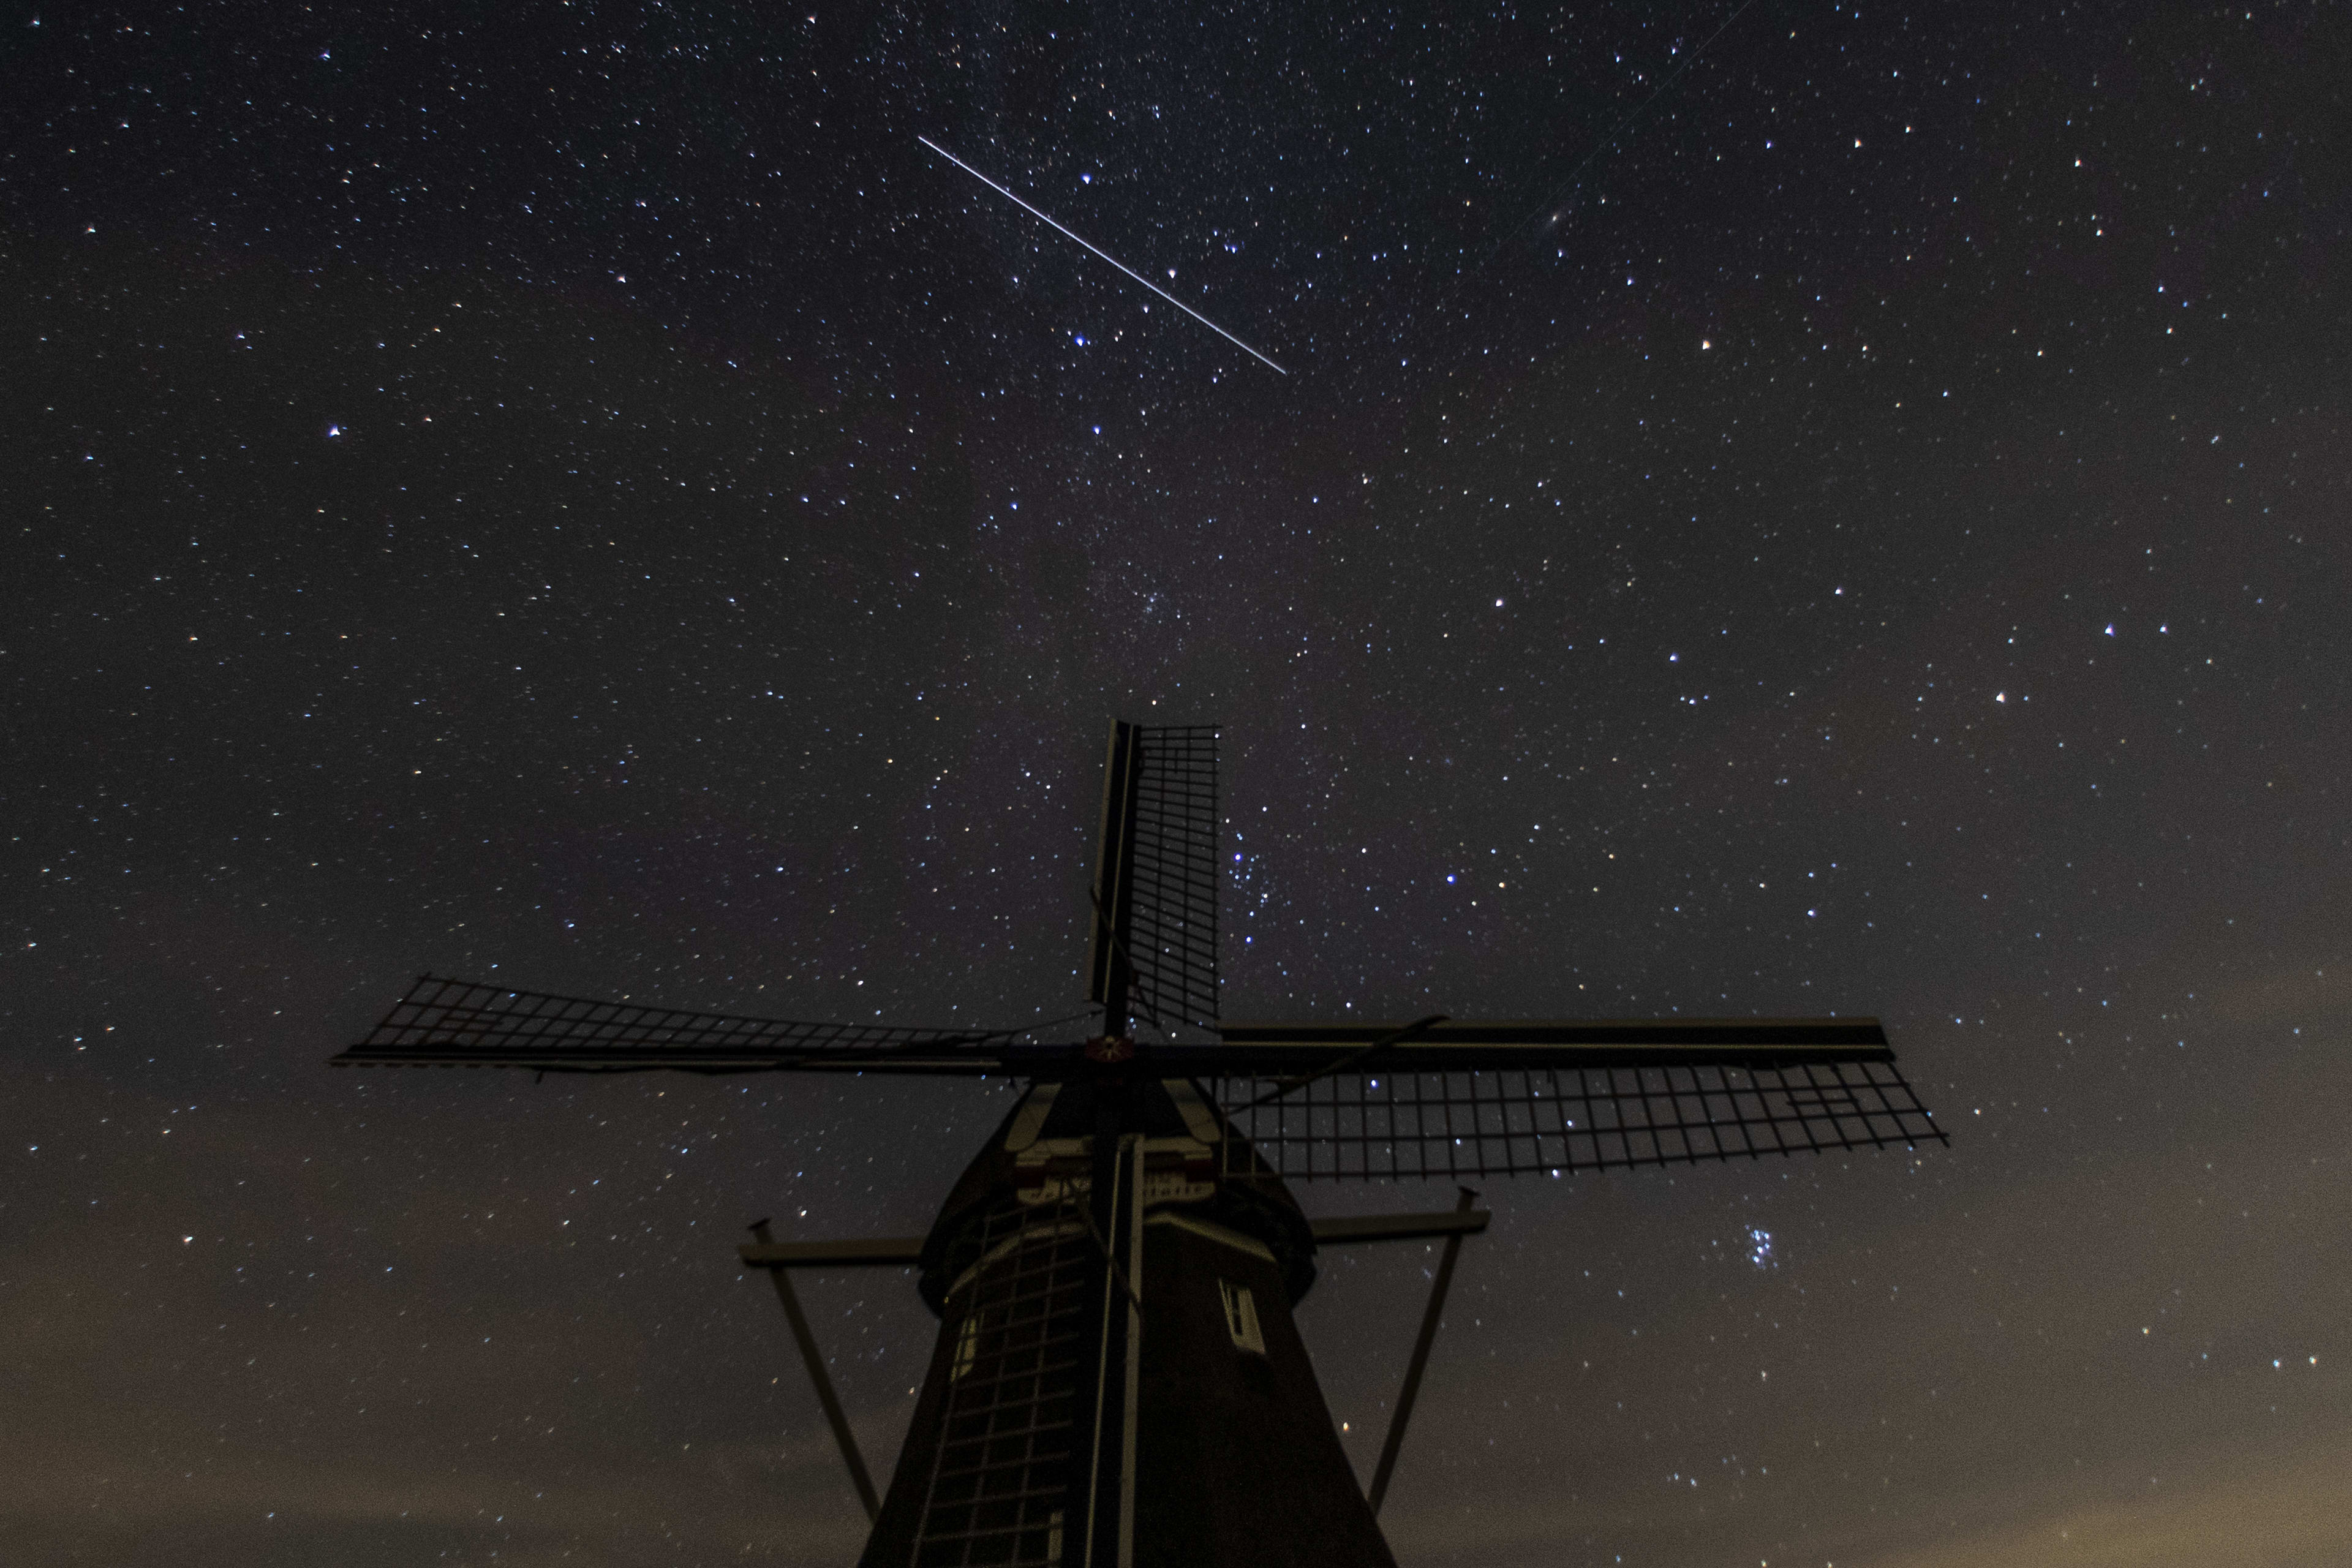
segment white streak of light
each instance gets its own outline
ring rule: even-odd
[[[919,142],[1112,266],[1280,374],[1288,375],[1283,367],[1141,275],[1134,271],[1028,202],[929,140],[919,135]]]

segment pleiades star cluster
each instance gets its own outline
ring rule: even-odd
[[[2023,1562],[2324,1567],[2350,1558],[2346,1104],[2347,422],[2352,23],[2323,4],[1862,6],[1762,0],[1540,8],[572,4],[18,8],[0,52],[1,1049],[10,1074],[0,1142],[0,1558],[34,1564],[845,1563],[865,1529],[769,1289],[733,1254],[751,1220],[794,1240],[919,1232],[1013,1086],[327,1071],[418,972],[777,1016],[994,1027],[1078,1015],[1104,721],[1223,725],[1226,1016],[1878,1015],[1952,1147],[1489,1184],[1494,1226],[1466,1246],[1382,1524],[1405,1564],[1960,1568]],[[1299,1317],[1353,1464],[1369,1478],[1437,1255],[1417,1246],[1330,1252]],[[894,1455],[934,1325],[904,1275],[888,1270],[801,1283],[866,1452]],[[1450,1188],[1302,1189],[1310,1213],[1453,1206]],[[1166,292],[1155,295],[926,148],[944,147]]]

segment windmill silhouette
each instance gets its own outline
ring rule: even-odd
[[[554,996],[426,976],[337,1066],[502,1067],[543,1072],[774,1071],[1014,1077],[1027,1088],[954,1186],[924,1237],[777,1243],[760,1221],[742,1259],[770,1272],[872,1528],[860,1568],[1063,1563],[1095,1568],[1393,1563],[1377,1522],[1463,1238],[1486,1225],[1467,1186],[1454,1212],[1309,1221],[1288,1190],[1292,1180],[1465,1179],[1946,1142],[1871,1018],[1231,1023],[1219,1017],[1216,958],[1220,827],[1215,729],[1115,724],[1108,747],[1087,973],[1100,1029],[1082,1041],[1045,1042],[1029,1033],[785,1022]],[[1292,1317],[1324,1246],[1440,1237],[1446,1245],[1371,1487],[1360,1492]],[[941,1326],[894,1475],[877,1498],[788,1278],[791,1269],[910,1264]]]

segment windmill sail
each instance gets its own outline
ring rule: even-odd
[[[1012,1034],[776,1020],[550,994],[428,975],[421,977],[362,1042],[331,1058],[334,1067],[497,1067],[556,1072],[835,1070],[973,1074],[1003,1069],[1002,1048]]]
[[[1217,931],[1220,825],[1217,797],[1217,729],[1213,727],[1144,727],[1114,721],[1109,743],[1088,968],[1090,999],[1106,1006],[1105,1034],[1124,1034],[1131,1009],[1164,1031],[1212,1028],[1218,1013]]]
[[[1543,1173],[1948,1142],[1898,1068],[1875,1018],[1538,1022],[1227,1026],[1213,1095],[1261,1159],[1286,1177],[1436,1178]]]
[[[1768,1066],[1706,1064],[1335,1073],[1276,1100],[1264,1097],[1280,1084],[1253,1078],[1214,1079],[1211,1091],[1259,1158],[1286,1178],[1395,1179],[1569,1173],[1582,1171],[1948,1142],[1914,1089],[1889,1062]]]
[[[945,1359],[944,1376],[932,1379],[935,1395],[916,1418],[926,1442],[909,1443],[901,1465],[906,1484],[893,1487],[893,1531],[877,1530],[877,1545],[899,1531],[912,1534],[911,1560],[929,1568],[961,1568],[966,1563],[1046,1564],[1061,1561],[1074,1458],[1081,1439],[1087,1352],[1094,1326],[1087,1309],[1099,1269],[1086,1225],[1065,1205],[995,1209],[978,1223],[979,1258],[948,1291],[938,1354]]]

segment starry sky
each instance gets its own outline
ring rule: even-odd
[[[11,8],[0,53],[0,1055],[10,1073],[0,1157],[0,1556],[26,1564],[845,1563],[864,1529],[766,1285],[733,1259],[747,1221],[800,1238],[916,1233],[1009,1099],[1006,1085],[332,1073],[324,1067],[420,971],[783,1016],[1008,1026],[1075,1013],[1104,721],[1224,725],[1227,1016],[1879,1015],[1950,1149],[1491,1184],[1382,1521],[1404,1565],[2337,1564],[2352,1557],[2345,739],[2352,22],[2328,5],[1324,6],[434,4]],[[1417,1244],[1329,1254],[1300,1318],[1359,1472],[1369,1475],[1435,1258]],[[869,1459],[887,1469],[933,1328],[906,1277],[888,1271],[803,1282]],[[1278,362],[1271,371],[924,150],[927,135]],[[1313,1213],[1451,1206],[1447,1189],[1310,1189]]]

